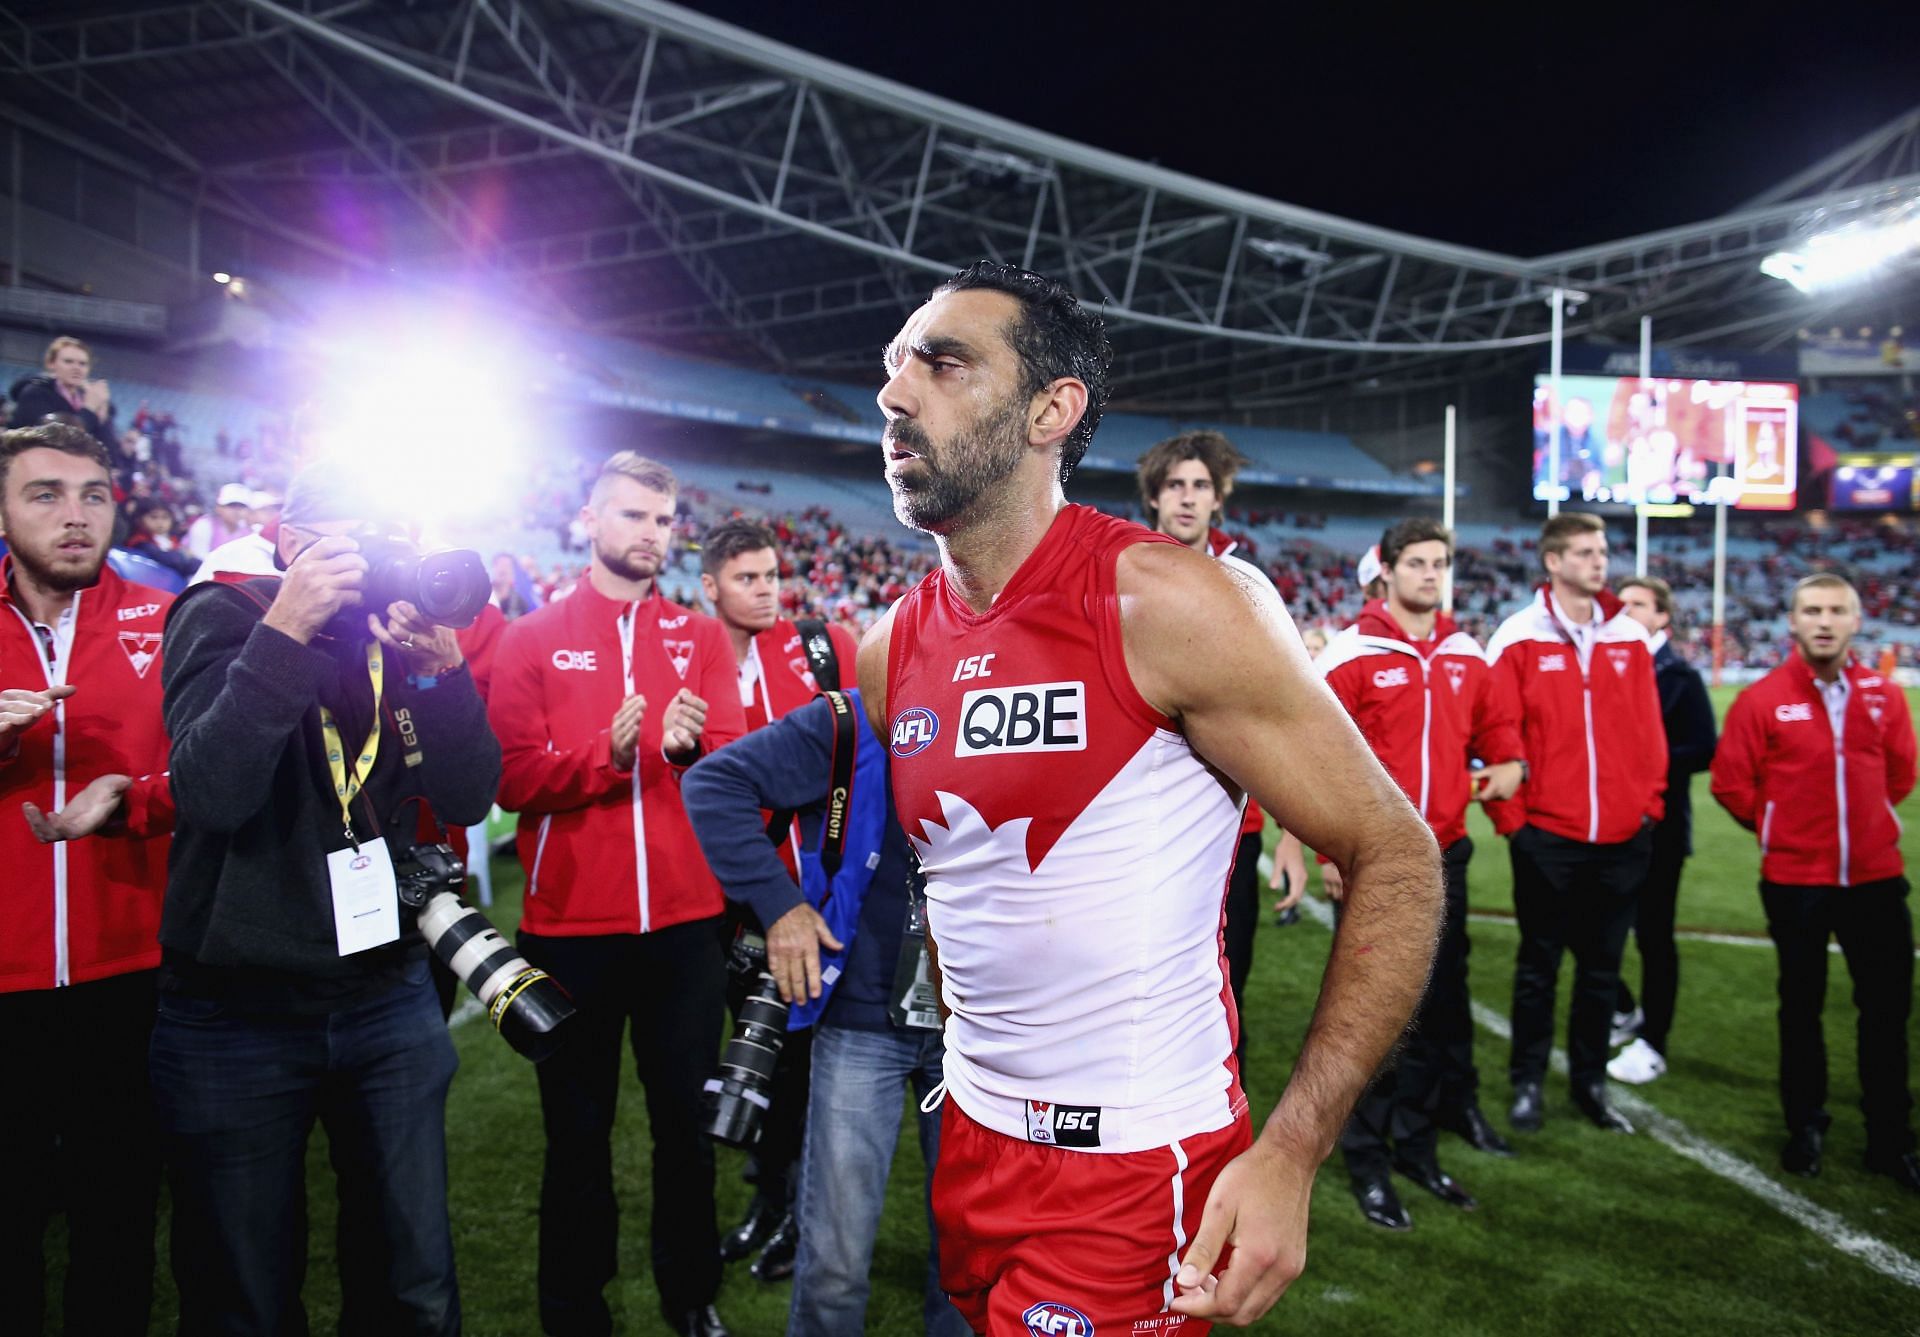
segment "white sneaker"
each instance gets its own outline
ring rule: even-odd
[[[1610,1077],[1623,1083],[1637,1085],[1646,1084],[1664,1075],[1668,1067],[1662,1055],[1643,1039],[1636,1038],[1633,1043],[1625,1048],[1607,1064],[1607,1072]]]
[[[1644,1011],[1638,1005],[1629,1013],[1614,1012],[1611,1019],[1610,1046],[1617,1047],[1627,1044],[1636,1038],[1645,1019]]]

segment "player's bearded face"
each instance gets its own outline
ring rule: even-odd
[[[895,451],[911,452],[911,458],[889,459],[886,477],[893,492],[896,516],[905,525],[925,532],[938,532],[966,513],[987,490],[1012,475],[1028,449],[1025,431],[1028,397],[1017,390],[1007,400],[942,442],[935,442],[916,419],[896,417],[887,428],[886,445],[890,458]]]

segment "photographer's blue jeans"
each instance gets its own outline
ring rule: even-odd
[[[172,1188],[172,1269],[180,1292],[180,1334],[306,1334],[307,1320],[300,1296],[307,1258],[306,1145],[316,1119],[325,1125],[337,1184],[342,1333],[455,1334],[462,1325],[447,1207],[445,1102],[457,1060],[423,959],[410,965],[403,983],[360,1007],[319,1015],[235,1011],[218,1001],[162,994],[150,1051],[153,1089]]]
[[[938,1032],[861,1030],[822,1025],[814,1037],[812,1081],[799,1186],[800,1241],[787,1331],[788,1337],[846,1337],[864,1332],[871,1261],[901,1121],[902,1101],[910,1096],[918,1105],[942,1079],[943,1046]],[[929,1250],[924,1305],[928,1337],[966,1337],[970,1329],[939,1288],[936,1245],[929,1203]],[[938,1113],[916,1115],[928,1189],[938,1153],[940,1117]]]

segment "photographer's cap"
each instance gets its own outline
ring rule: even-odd
[[[234,505],[247,506],[252,505],[253,491],[241,483],[229,483],[221,487],[216,498],[216,506],[221,507]]]
[[[339,462],[323,461],[308,466],[295,475],[288,487],[281,517],[282,524],[299,525],[338,521],[354,521],[383,525],[393,520],[392,505],[379,499],[362,475]]]

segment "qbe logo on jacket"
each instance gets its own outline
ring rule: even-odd
[[[1085,688],[1082,682],[1072,681],[977,689],[963,696],[954,755],[960,757],[1008,754],[1078,751],[1086,749]]]

